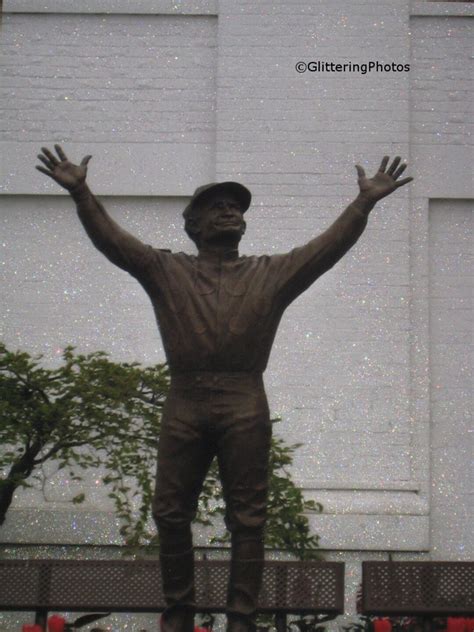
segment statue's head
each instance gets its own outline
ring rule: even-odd
[[[195,242],[199,250],[204,244],[223,243],[236,246],[245,232],[246,224],[243,217],[251,202],[251,193],[247,188],[237,182],[224,182],[222,183],[211,183],[197,188],[183,214],[185,221],[185,230],[189,237]]]

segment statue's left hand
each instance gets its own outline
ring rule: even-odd
[[[359,165],[355,165],[358,175],[358,180],[360,191],[360,195],[368,201],[374,203],[386,196],[390,194],[398,188],[412,181],[412,176],[397,180],[406,168],[406,164],[400,164],[401,159],[399,156],[395,157],[391,165],[387,168],[389,161],[389,156],[385,156],[382,161],[378,171],[373,178],[367,178],[364,169]]]

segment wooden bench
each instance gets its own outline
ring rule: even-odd
[[[367,614],[389,616],[420,616],[424,617],[474,615],[474,562],[379,562],[369,561],[362,564],[362,613]]]
[[[165,606],[161,586],[161,579],[158,561],[151,560],[66,560],[46,559],[16,560],[0,560],[0,610],[23,611],[36,611],[36,623],[44,625],[49,612],[162,612]],[[259,613],[273,613],[278,631],[286,630],[286,618],[288,614],[342,614],[344,610],[344,563],[337,562],[266,561],[263,582],[259,602]],[[196,562],[196,587],[197,613],[221,613],[225,610],[229,562],[224,560],[204,560]]]

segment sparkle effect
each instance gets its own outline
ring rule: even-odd
[[[123,196],[118,200],[103,198],[108,211],[129,231],[157,247],[193,250],[182,230],[180,211],[199,180],[238,179],[255,194],[242,251],[246,254],[279,253],[301,244],[328,226],[357,191],[352,165],[360,161],[371,172],[384,153],[410,155],[410,171],[424,187],[382,201],[371,214],[366,232],[348,255],[290,307],[282,322],[265,379],[272,410],[284,419],[276,429],[290,442],[302,442],[293,473],[325,507],[325,514],[313,520],[324,546],[345,549],[336,555],[348,560],[350,549],[394,550],[398,558],[421,555],[454,559],[472,556],[468,491],[464,494],[451,474],[457,463],[469,467],[466,452],[472,426],[472,366],[465,361],[472,344],[472,285],[468,286],[468,248],[472,246],[472,211],[458,202],[433,210],[428,208],[427,197],[460,197],[449,187],[450,171],[434,183],[433,173],[439,173],[439,153],[449,146],[463,149],[469,139],[467,108],[470,86],[466,75],[468,28],[463,18],[408,19],[389,3],[356,3],[340,8],[337,3],[272,3],[264,13],[252,3],[235,3],[217,18],[212,15],[123,16],[37,15],[4,14],[2,44],[8,56],[4,71],[4,127],[0,138],[16,147],[2,185],[3,199],[1,262],[3,301],[2,337],[9,346],[45,355],[45,362],[56,364],[65,345],[73,343],[84,353],[104,348],[116,360],[159,362],[165,359],[147,296],[133,279],[110,264],[88,243],[68,198],[44,195],[39,199],[18,193],[58,192],[29,171],[41,143],[98,144],[89,174],[100,190]],[[51,507],[62,508],[57,533],[68,542],[119,542],[114,527],[104,528],[103,516],[93,513],[105,501],[95,473],[88,482],[90,521],[64,510],[76,483],[65,477],[53,478],[45,491]],[[381,57],[394,51],[414,64],[410,76],[296,76],[293,62],[314,53],[341,62],[365,55],[362,40]],[[14,506],[20,511],[35,505],[23,542],[43,536],[49,527],[42,514],[43,492],[19,493]],[[431,521],[433,549],[428,553],[428,516]],[[113,180],[110,169],[120,163],[122,176]],[[447,432],[444,419],[456,420],[455,432]],[[453,234],[456,252],[443,253]],[[356,583],[357,565],[354,560],[350,582]],[[441,287],[452,288],[452,295],[440,296]],[[73,54],[82,57],[80,69],[73,62]],[[11,554],[26,555],[20,546]],[[36,554],[48,555],[45,545]],[[69,44],[56,40],[59,32]],[[160,154],[145,152],[158,146]],[[182,10],[177,2],[169,12]]]

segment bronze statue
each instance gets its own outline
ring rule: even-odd
[[[262,379],[279,322],[286,307],[349,250],[365,229],[368,215],[376,202],[413,179],[398,179],[406,167],[397,156],[391,164],[385,155],[375,176],[368,180],[361,166],[356,164],[360,193],[328,229],[305,245],[288,253],[269,256],[239,256],[238,245],[245,230],[244,215],[251,203],[251,192],[236,182],[211,183],[197,189],[183,213],[186,232],[198,248],[197,256],[157,249],[143,243],[116,224],[86,185],[87,164],[92,156],[86,156],[78,166],[70,163],[60,145],[55,146],[57,157],[45,147],[38,157],[44,165],[36,167],[70,192],[77,205],[78,215],[93,243],[110,261],[134,276],[148,293],[155,311],[171,373],[171,387],[163,413],[153,514],[160,536],[160,562],[167,607],[161,619],[162,632],[193,632],[194,603],[193,550],[191,528],[202,484],[213,457],[217,456],[226,507],[226,525],[231,533],[232,558],[228,597],[228,631],[243,632],[254,629],[254,620],[264,561],[264,528],[266,516],[268,460],[272,427]]]

